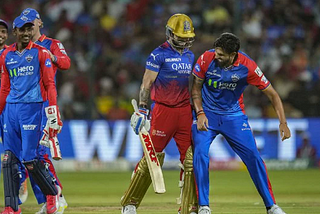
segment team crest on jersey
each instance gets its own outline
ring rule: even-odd
[[[32,55],[28,54],[25,58],[28,63],[30,63],[32,61],[33,57]]]
[[[184,31],[190,31],[191,29],[191,27],[190,22],[186,21],[184,23]]]
[[[240,77],[239,75],[235,74],[234,73],[231,77],[232,81],[235,82],[239,81]]]

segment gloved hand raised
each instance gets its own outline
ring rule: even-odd
[[[134,112],[131,117],[131,127],[132,127],[134,132],[138,135],[140,131],[142,128],[143,126],[148,132],[150,129],[150,120],[147,119],[149,112],[149,110],[145,108],[139,107],[141,108],[138,108],[137,103],[135,99],[133,99],[132,102],[133,107],[135,111]]]

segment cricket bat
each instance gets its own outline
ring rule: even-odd
[[[153,186],[155,193],[161,194],[166,192],[164,180],[160,163],[157,157],[151,138],[148,131],[143,126],[140,132],[139,131],[139,136],[143,149],[146,160],[149,170]],[[132,99],[132,104],[135,112],[139,112],[137,103],[135,99]]]

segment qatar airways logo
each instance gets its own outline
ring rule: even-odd
[[[172,69],[176,71],[180,74],[190,74],[192,69],[192,68],[191,64],[187,63],[172,63],[171,68],[172,66]]]

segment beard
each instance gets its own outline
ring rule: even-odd
[[[228,62],[227,60],[221,61],[220,61],[216,59],[215,60],[219,67],[223,68],[227,67],[229,63]]]

